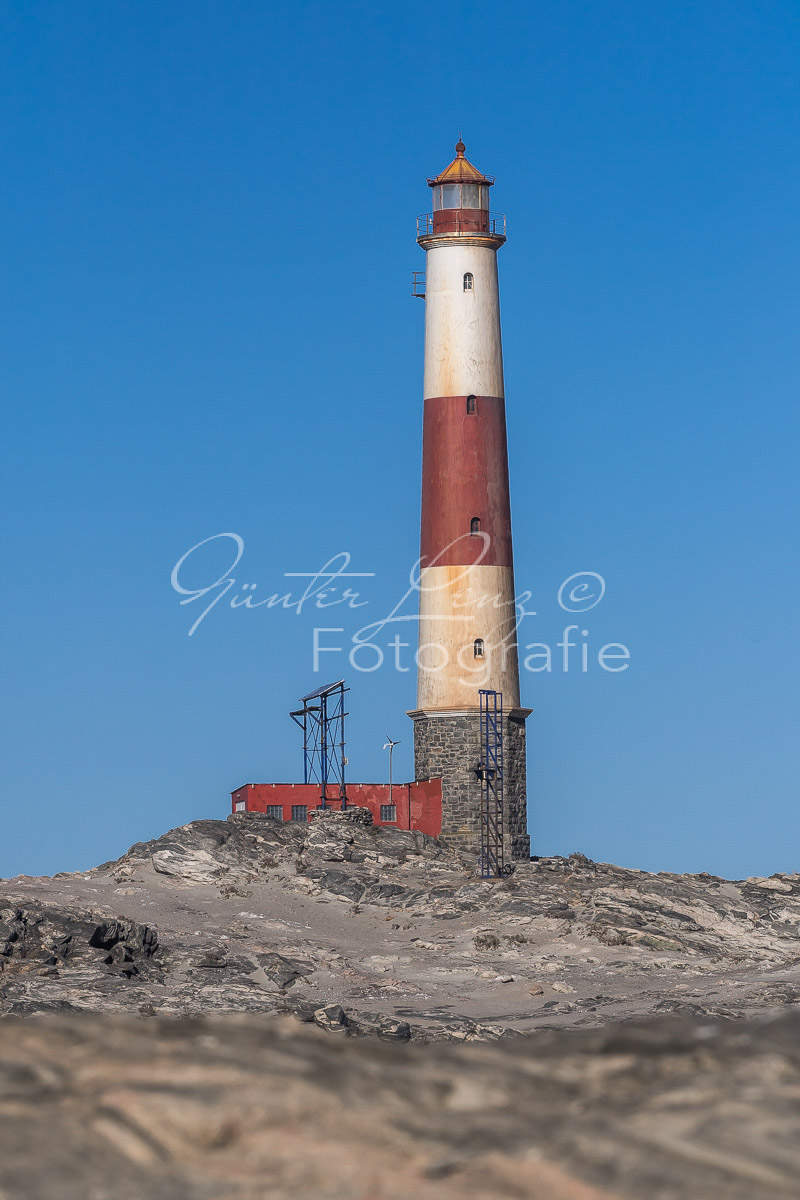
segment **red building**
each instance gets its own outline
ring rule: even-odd
[[[390,790],[389,784],[347,784],[347,806],[368,808],[376,825],[386,825],[408,830],[417,830],[438,838],[441,831],[442,815],[442,796],[441,779],[428,779],[406,784],[394,784]],[[231,793],[232,812],[261,812],[283,821],[309,821],[312,812],[321,807],[321,793],[319,784],[264,783],[242,785]],[[335,798],[326,798],[326,808],[338,811],[343,807],[337,793]],[[338,789],[330,788],[331,797]]]

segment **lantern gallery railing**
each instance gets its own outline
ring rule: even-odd
[[[476,210],[452,209],[454,210],[440,210],[435,213],[425,213],[417,217],[417,238],[428,236],[436,232],[474,235],[483,233],[495,237],[506,238],[506,214],[486,213],[479,229],[476,225]],[[434,216],[436,220],[434,229]]]

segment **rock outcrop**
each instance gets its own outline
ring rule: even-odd
[[[254,813],[196,822],[131,848],[122,858],[81,875],[0,881],[0,1016],[66,1009],[172,1015],[291,1011],[331,1032],[388,1039],[486,1041],[559,1026],[586,1027],[647,1014],[680,1013],[731,1019],[800,1002],[800,875],[732,882],[705,875],[650,874],[592,862],[580,854],[525,863],[502,882],[476,878],[473,862],[420,833],[370,825],[368,814],[359,809],[316,817],[310,824],[286,824]]]

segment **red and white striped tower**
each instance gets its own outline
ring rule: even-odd
[[[506,853],[517,859],[530,856],[526,826],[525,720],[530,710],[520,708],[512,542],[497,263],[497,251],[505,242],[505,219],[489,212],[489,193],[494,180],[478,171],[465,157],[465,145],[459,140],[454,161],[430,183],[434,211],[418,220],[418,242],[426,252],[423,468],[417,710],[410,714],[415,723],[415,778],[443,777],[443,838],[466,848],[475,848],[479,834],[480,783],[475,769],[481,758],[479,727],[479,688],[502,692],[504,711]]]

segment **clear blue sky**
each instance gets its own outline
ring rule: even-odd
[[[524,639],[556,645],[566,622],[580,621],[593,648],[617,640],[631,649],[629,670],[526,672],[522,683],[529,719],[530,824],[536,853],[572,852],[644,868],[756,874],[798,869],[798,312],[800,296],[800,11],[794,2],[564,2],[464,4],[64,3],[18,2],[0,15],[2,290],[2,712],[0,874],[86,867],[181,822],[228,812],[228,791],[244,782],[299,779],[299,738],[286,713],[299,695],[342,671],[350,679],[350,777],[386,778],[385,733],[399,739],[395,778],[411,775],[413,672],[352,673],[341,655],[313,675],[310,636],[315,623],[353,631],[399,599],[418,551],[423,305],[410,297],[410,271],[423,266],[413,221],[429,204],[425,178],[447,164],[459,129],[477,166],[497,176],[493,207],[509,215],[501,278],[518,588],[534,593]],[[189,639],[194,612],[170,587],[171,566],[192,544],[227,530],[246,542],[237,577],[266,595],[345,550],[364,579],[362,611],[214,610]],[[584,617],[569,617],[556,603],[560,581],[587,569],[604,575],[606,597]],[[217,541],[194,583],[223,561]]]

